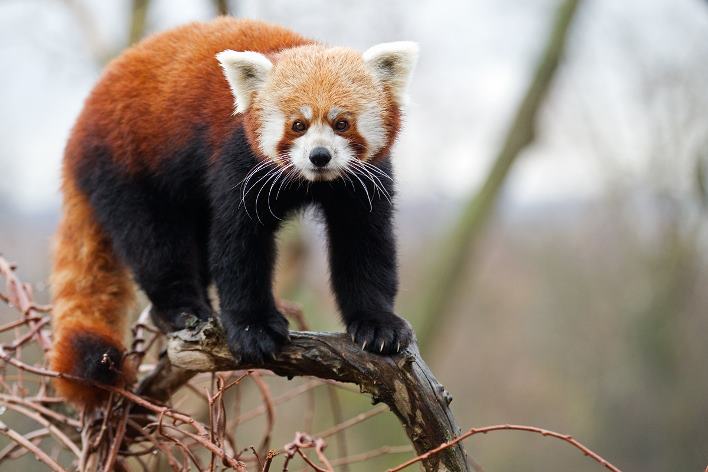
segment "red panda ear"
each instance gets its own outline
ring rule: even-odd
[[[367,67],[380,81],[389,86],[398,105],[403,107],[407,100],[407,88],[418,58],[418,44],[414,42],[401,41],[375,45],[363,53],[363,59]]]
[[[225,50],[215,55],[220,64],[234,96],[236,113],[244,113],[250,106],[254,93],[262,89],[268,77],[273,65],[267,57],[259,53],[250,51],[240,52],[230,50]]]

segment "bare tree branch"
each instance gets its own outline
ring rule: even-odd
[[[214,2],[218,15],[229,15],[230,11],[229,10],[229,4],[228,0],[214,0]]]
[[[143,38],[146,30],[147,21],[147,14],[150,1],[148,0],[132,0],[131,19],[128,42],[129,45],[133,45]]]
[[[473,249],[482,233],[495,206],[510,170],[523,150],[534,141],[536,118],[550,89],[564,51],[572,21],[581,0],[564,0],[559,6],[542,54],[538,62],[530,84],[512,122],[486,179],[479,191],[471,197],[443,249],[440,257],[426,278],[427,287],[420,300],[415,306],[419,307],[415,317],[419,322],[420,344],[424,351],[434,342],[439,327],[446,325],[440,318],[449,312],[449,305],[453,299]]]
[[[161,362],[153,374],[150,388],[142,387],[142,394],[165,398],[166,393],[160,391],[159,385],[168,385],[171,391],[179,384],[184,371],[198,372],[227,371],[253,368],[268,369],[283,377],[310,376],[358,384],[362,391],[371,395],[375,403],[385,403],[398,417],[417,452],[421,454],[455,438],[460,432],[449,408],[451,397],[441,384],[437,381],[421,357],[415,343],[400,355],[393,357],[378,356],[361,350],[344,334],[305,332],[291,332],[291,342],[276,358],[261,365],[242,364],[234,360],[225,342],[221,328],[212,321],[169,335],[167,352],[173,367]],[[462,444],[456,444],[435,455],[430,456],[423,461],[426,471],[471,471]]]

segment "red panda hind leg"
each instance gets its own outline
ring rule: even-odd
[[[126,326],[126,315],[134,300],[134,287],[127,271],[117,259],[108,240],[96,222],[86,197],[77,190],[70,179],[64,179],[64,214],[56,236],[52,275],[54,341],[50,365],[53,370],[99,383],[113,385],[121,385],[132,378],[133,373],[126,370],[123,360],[125,350],[122,339]],[[90,384],[59,377],[55,383],[58,393],[69,401],[80,406],[95,407],[107,399],[107,392]]]

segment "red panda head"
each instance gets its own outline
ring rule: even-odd
[[[378,44],[362,54],[348,48],[329,48],[319,45],[307,45],[285,50],[270,57],[254,52],[222,51],[217,56],[235,99],[235,112],[244,114],[244,124],[251,147],[263,158],[270,159],[283,166],[293,166],[307,180],[331,180],[343,175],[354,160],[372,161],[387,153],[399,130],[401,110],[406,101],[406,91],[417,57],[417,44],[409,42]]]

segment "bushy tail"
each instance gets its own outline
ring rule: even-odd
[[[64,198],[63,217],[56,235],[51,283],[53,296],[53,319],[54,341],[50,364],[53,370],[106,384],[117,385],[123,382],[128,374],[123,367],[123,337],[127,322],[127,313],[133,303],[134,289],[132,281],[126,269],[116,258],[111,243],[99,226],[86,196],[79,191],[71,179],[65,179],[63,188]],[[106,398],[106,392],[91,385],[58,378],[55,384],[59,393],[72,403],[90,407],[96,406]]]

